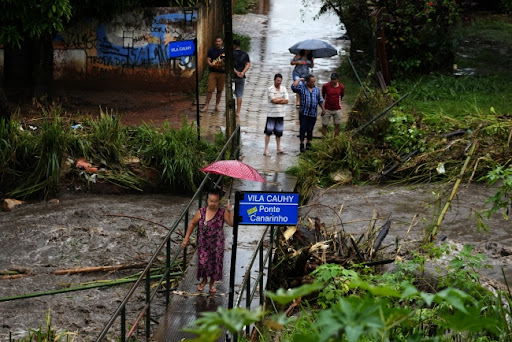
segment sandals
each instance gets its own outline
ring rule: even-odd
[[[282,150],[280,151],[279,151],[276,153],[280,155],[287,154],[287,152]]]
[[[271,154],[266,152],[264,152],[263,155],[267,157],[271,157]]]
[[[198,284],[197,289],[200,293],[201,292],[203,291],[205,286],[206,286],[206,283],[202,284],[200,284],[202,283]]]
[[[209,293],[211,294],[215,294],[217,291],[215,287],[210,287]]]

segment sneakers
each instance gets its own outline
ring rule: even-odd
[[[301,143],[300,146],[300,152],[303,153],[306,151],[303,143]]]
[[[309,142],[306,143],[306,148],[307,150],[311,150],[311,143]]]

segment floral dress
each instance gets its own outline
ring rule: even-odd
[[[202,278],[210,277],[217,281],[222,279],[224,249],[225,245],[224,233],[223,229],[225,209],[219,208],[217,212],[211,220],[205,222],[206,208],[200,208],[200,217],[198,229],[198,256],[197,279],[199,280]]]

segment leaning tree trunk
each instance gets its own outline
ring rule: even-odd
[[[1,118],[5,118],[9,119],[11,114],[11,112],[9,108],[8,101],[4,91],[3,88],[0,88],[0,120]]]
[[[50,100],[52,96],[53,70],[53,55],[52,36],[48,34],[36,39],[31,42],[32,52],[32,96],[39,100],[43,97],[48,97]]]

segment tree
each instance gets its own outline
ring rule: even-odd
[[[0,0],[0,45],[4,45],[3,46],[7,56],[22,49],[22,47],[28,48],[32,47],[33,50],[39,52],[40,56],[34,56],[32,65],[36,74],[42,70],[48,70],[48,59],[45,55],[44,48],[44,44],[51,40],[53,34],[64,28],[64,24],[71,18],[71,7],[70,0],[26,0],[22,1],[12,0]],[[10,115],[6,98],[3,87],[0,87],[0,116],[4,116],[8,117]],[[3,60],[8,64],[8,57]],[[9,70],[7,64],[5,70]]]
[[[319,14],[328,11],[334,11],[344,25],[351,40],[350,58],[369,72],[382,64],[382,57],[390,62],[391,75],[397,76],[405,74],[420,73],[443,70],[451,67],[454,55],[453,39],[449,34],[450,27],[455,23],[458,15],[458,6],[455,0],[438,0],[434,1],[422,0],[318,0],[322,4]],[[385,49],[375,49],[380,40],[384,42]],[[306,6],[311,0],[302,0]]]
[[[372,7],[369,7],[366,0],[319,0],[321,3],[321,7],[317,16],[330,11],[334,12],[338,17],[341,23],[345,26],[346,34],[351,41],[350,50],[350,58],[356,64],[366,66],[367,70],[374,60],[375,47],[374,26],[372,19]],[[312,2],[317,0],[302,0],[303,5],[306,7]]]

